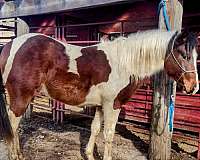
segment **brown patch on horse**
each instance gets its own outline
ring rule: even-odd
[[[85,100],[86,96],[88,93],[91,86],[89,79],[85,79],[84,81],[81,79],[80,79],[79,75],[69,72],[62,70],[57,70],[55,76],[50,82],[46,83],[46,85],[48,92],[54,99],[58,100],[67,104],[73,105],[77,105],[83,103]]]
[[[102,82],[107,82],[109,78],[109,76],[111,72],[111,68],[107,59],[106,55],[103,50],[98,50],[96,46],[94,47],[89,47],[81,49],[82,55],[82,56],[76,59],[77,63],[78,72],[80,76],[80,78],[84,80],[86,77],[90,77],[91,79],[91,85],[96,85]]]
[[[37,89],[41,87],[42,83],[43,83],[49,78],[53,77],[53,73],[49,73],[54,66],[59,67],[63,67],[63,64],[56,61],[55,59],[62,58],[64,50],[64,46],[54,40],[47,37],[41,35],[37,35],[28,39],[19,49],[16,54],[13,62],[13,66],[9,74],[6,85],[10,98],[10,109],[14,112],[16,116],[20,116],[24,113],[34,94]]]
[[[3,74],[5,67],[5,66],[7,62],[8,57],[9,57],[12,44],[12,40],[11,42],[8,42],[3,48],[0,54],[0,65],[1,71]]]
[[[47,83],[46,82],[47,89],[50,95],[54,98],[67,104],[73,105],[77,105],[82,103],[85,102],[87,94],[89,93],[89,90],[92,85],[96,85],[102,82],[107,82],[109,78],[109,75],[111,71],[111,68],[104,52],[100,50],[97,50],[97,47],[87,47],[89,48],[84,48],[81,50],[82,54],[83,55],[77,58],[76,57],[77,67],[79,75],[73,73],[66,70],[61,69],[57,69],[54,78]]]
[[[137,88],[138,89],[142,81],[143,80],[137,79],[132,79],[132,77],[130,77],[130,81],[129,84],[120,91],[114,101],[114,103],[113,108],[116,109],[121,109],[122,105],[124,105],[135,92]]]

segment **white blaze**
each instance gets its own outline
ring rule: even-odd
[[[195,48],[193,51],[194,67],[195,65],[196,75],[196,86],[193,92],[193,94],[197,93],[199,89],[199,82],[198,78],[197,65],[197,54]]]

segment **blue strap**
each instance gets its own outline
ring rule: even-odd
[[[160,11],[162,7],[163,9],[163,15],[166,27],[169,32],[171,30],[169,22],[169,18],[167,12],[166,0],[161,0],[158,7],[158,14]]]
[[[173,127],[174,113],[174,101],[172,97],[170,97],[170,104],[168,109],[169,111],[168,110],[169,114],[169,131],[172,132],[173,131]]]

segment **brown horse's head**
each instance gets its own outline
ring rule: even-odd
[[[174,36],[169,44],[169,52],[166,56],[164,66],[165,64],[165,69],[169,76],[173,78],[178,84],[182,86],[182,90],[188,94],[194,94],[198,91],[199,87],[198,79],[197,66],[197,53],[196,51],[197,39],[194,33],[185,32],[181,32],[178,36]]]

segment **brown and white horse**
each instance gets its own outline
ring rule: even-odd
[[[93,151],[96,137],[100,131],[102,122],[104,121],[104,133],[105,143],[104,160],[112,160],[112,143],[116,124],[120,110],[115,108],[120,108],[134,92],[137,88],[137,84],[129,79],[133,75],[140,79],[150,76],[164,69],[168,75],[175,79],[184,88],[185,92],[193,94],[198,90],[198,79],[196,62],[197,56],[195,46],[196,40],[193,35],[174,32],[168,32],[157,30],[151,30],[130,35],[128,38],[121,37],[113,41],[103,42],[97,45],[86,47],[82,47],[66,44],[47,36],[35,33],[23,35],[17,38],[5,45],[0,56],[0,66],[2,75],[0,81],[0,132],[4,137],[9,149],[9,155],[11,160],[19,160],[23,159],[20,149],[17,129],[21,118],[32,98],[37,92],[44,91],[51,97],[67,104],[79,106],[88,105],[103,106],[97,108],[94,119],[91,126],[91,135],[86,149],[86,153],[89,160],[94,160]],[[9,97],[6,104],[4,96],[4,85],[8,93]]]

